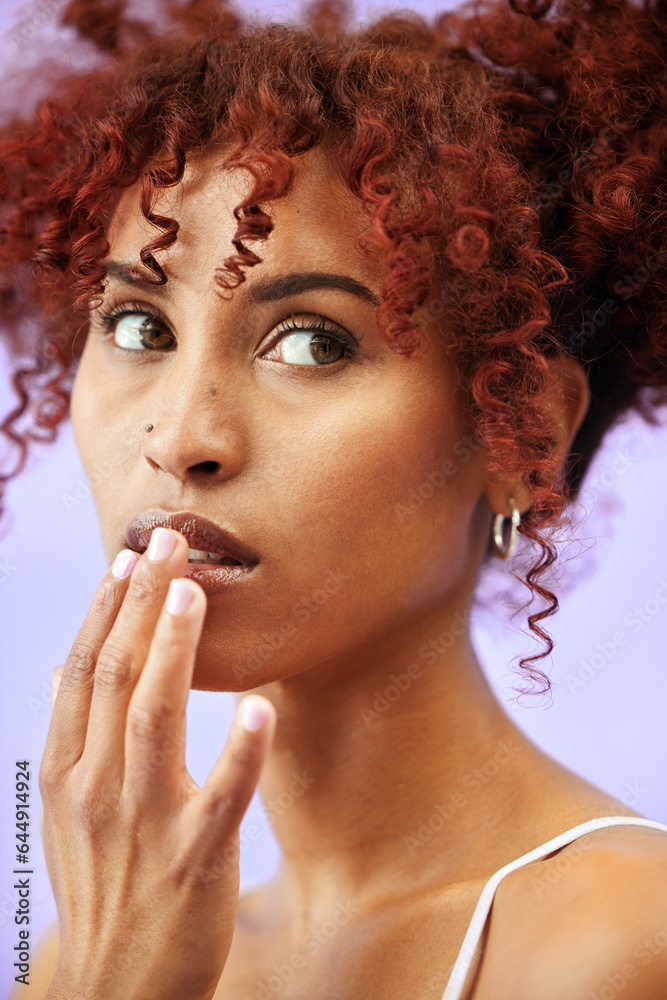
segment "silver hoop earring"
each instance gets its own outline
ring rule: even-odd
[[[501,514],[496,515],[493,525],[493,544],[495,554],[501,559],[505,560],[510,558],[515,551],[518,539],[518,531],[521,515],[512,498],[507,498],[512,509],[510,538],[506,549],[503,549],[503,531],[505,515]]]

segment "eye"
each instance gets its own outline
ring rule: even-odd
[[[278,337],[273,340],[271,347],[262,357],[268,360],[294,365],[307,366],[330,365],[347,357],[355,355],[357,343],[349,334],[323,316],[316,320],[311,316],[298,318],[292,316],[290,320],[280,324],[277,328]]]
[[[331,366],[337,362],[356,355],[359,341],[351,334],[325,316],[293,316],[275,327],[270,347],[261,357],[265,359],[295,366]],[[103,337],[110,340],[114,348],[123,351],[159,351],[163,353],[172,349],[176,344],[176,339],[169,329],[167,322],[156,307],[133,302],[97,310],[93,316],[101,328]]]
[[[135,303],[106,310],[99,309],[96,314],[105,336],[111,339],[116,347],[125,350],[167,350],[176,343],[174,336],[168,329],[157,309]]]

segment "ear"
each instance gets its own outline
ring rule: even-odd
[[[566,460],[577,432],[588,410],[591,398],[587,375],[577,360],[565,353],[544,358],[557,376],[557,383],[548,394],[543,405],[544,412],[551,414],[554,422],[555,443],[552,452],[557,458],[561,470]],[[522,514],[529,507],[531,500],[530,492],[513,477],[498,477],[488,482],[485,496],[492,510],[497,514],[511,515],[511,508],[508,501],[511,496]]]

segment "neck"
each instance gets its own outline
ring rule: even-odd
[[[470,642],[465,616],[459,615],[460,633],[447,648],[434,642],[397,641],[396,635],[374,640],[351,657],[254,689],[275,703],[279,723],[258,784],[266,810],[284,856],[279,881],[302,911],[319,899],[322,912],[348,897],[375,901],[435,885],[456,882],[502,865],[502,831],[515,828],[510,816],[536,795],[536,771],[550,761],[508,718],[492,694]],[[441,636],[442,625],[419,634]]]

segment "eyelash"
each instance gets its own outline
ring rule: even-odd
[[[276,328],[277,333],[265,350],[271,350],[284,335],[292,332],[311,331],[329,336],[340,343],[346,350],[344,357],[336,360],[341,361],[346,357],[355,357],[360,342],[351,334],[323,314],[319,314],[316,320],[308,319],[297,321],[293,312],[289,320],[282,320]],[[95,317],[102,329],[102,337],[112,339],[114,324],[125,316],[139,314],[146,316],[151,323],[157,323],[169,330],[166,320],[158,307],[143,304],[136,301],[115,305],[111,304],[106,308],[101,308],[96,311]],[[134,354],[147,353],[150,349],[143,352],[111,345],[116,349]],[[336,362],[330,365],[308,366],[289,366],[292,367],[332,367]],[[150,353],[169,353],[169,351],[155,350]]]

